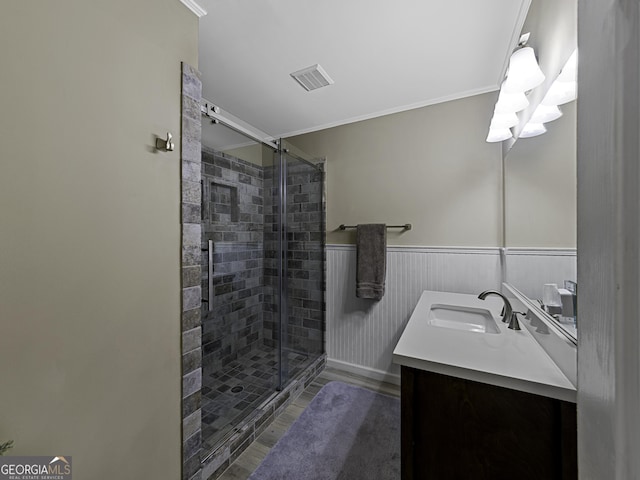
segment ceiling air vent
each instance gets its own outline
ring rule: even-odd
[[[319,64],[317,64],[289,74],[306,90],[310,91],[333,84],[334,82]]]

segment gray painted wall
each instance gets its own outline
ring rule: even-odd
[[[638,410],[640,403],[640,324],[638,317],[640,310],[640,203],[638,188],[640,178],[638,133],[640,126],[640,49],[640,15],[638,2],[619,0],[595,1],[579,0],[579,34],[578,163],[578,271],[580,321],[578,332],[578,394],[579,470],[581,479],[597,480],[606,479],[627,480],[640,478],[640,414]]]

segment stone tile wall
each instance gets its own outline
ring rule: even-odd
[[[204,149],[202,153],[203,204],[202,243],[203,250],[208,248],[208,240],[212,240],[214,248],[213,310],[209,312],[208,303],[203,304],[203,326],[202,341],[205,372],[220,369],[232,361],[249,352],[253,346],[262,343],[263,259],[263,173],[261,167],[225,154]],[[202,287],[205,300],[209,298],[208,286],[207,255],[203,255]]]
[[[182,241],[182,319],[182,456],[183,461],[182,480],[199,480],[201,476],[201,463],[200,458],[202,441],[201,428],[202,351],[201,344],[201,201],[201,116],[200,112],[201,84],[199,72],[183,62],[182,71],[181,171]]]
[[[264,239],[264,273],[263,318],[263,341],[265,345],[274,348],[278,346],[279,331],[278,327],[279,311],[279,298],[278,294],[279,282],[278,262],[279,242],[279,236],[277,225],[279,220],[278,213],[278,166],[265,166],[263,171],[264,181]]]
[[[287,255],[288,321],[285,329],[290,350],[302,353],[319,354],[324,350],[324,226],[323,173],[305,164],[297,162],[289,162],[287,166]],[[277,229],[278,215],[277,189],[272,184],[277,171],[276,167],[265,170],[265,187],[270,187],[270,194],[265,200],[265,297],[264,332],[265,344],[276,345],[279,333],[277,323],[279,307],[276,295],[278,275],[278,233]]]
[[[312,169],[308,165],[300,163],[289,163],[287,171],[287,238],[288,256],[287,260],[288,276],[288,345],[293,351],[319,355],[323,350],[324,292],[324,232],[322,182],[323,173]]]

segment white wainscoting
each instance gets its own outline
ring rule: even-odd
[[[423,290],[447,291],[476,294],[487,289],[500,289],[501,281],[500,253],[498,248],[437,248],[392,246],[387,248],[386,293],[380,302],[360,299],[355,296],[356,260],[355,245],[327,245],[327,311],[326,348],[329,364],[346,370],[397,383],[399,382],[399,367],[392,364],[392,352]]]
[[[430,290],[477,294],[486,289],[500,289],[502,281],[500,248],[443,248],[391,246],[387,248],[386,293],[380,302],[360,299],[355,296],[356,252],[354,245],[327,245],[327,309],[326,348],[329,365],[382,380],[399,383],[399,368],[392,363],[392,352],[423,290]],[[537,298],[536,293],[544,283],[561,283],[565,279],[575,279],[575,250],[526,249],[508,249],[506,259],[506,280],[525,293],[529,290]]]
[[[577,258],[575,249],[524,249],[508,248],[506,252],[506,272],[504,281],[514,286],[521,292],[531,299],[542,299],[543,286],[547,283],[554,283],[562,287],[565,280],[577,281]]]

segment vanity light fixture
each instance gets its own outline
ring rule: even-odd
[[[518,116],[512,112],[510,113],[494,113],[490,126],[490,129],[510,128],[516,126],[519,122]]]
[[[577,99],[577,48],[572,54],[565,64],[560,73],[546,94],[541,103],[548,106],[555,106],[564,104]]]
[[[544,81],[545,77],[538,64],[532,47],[522,46],[511,55],[507,78],[503,86],[504,91],[508,93],[522,93],[530,90],[538,86]]]
[[[528,123],[539,124],[546,123],[557,119],[561,117],[562,113],[560,109],[556,105],[551,106],[540,104],[536,109]]]
[[[557,78],[558,81],[563,82],[577,82],[577,50],[576,48],[565,64],[562,69],[561,72]]]
[[[497,142],[501,142],[508,139],[512,138],[512,134],[510,128],[491,128],[485,141],[491,143]]]
[[[508,93],[501,89],[495,108],[495,113],[501,113],[518,112],[525,109],[529,106],[529,102],[524,92]]]
[[[530,105],[526,93],[544,82],[545,76],[538,65],[533,48],[526,46],[529,36],[529,32],[521,36],[517,49],[512,54],[509,61],[508,72],[505,81],[502,83],[486,142],[498,142],[512,138],[512,134],[507,128],[517,126],[519,122],[516,112],[522,111]]]
[[[520,134],[518,138],[529,138],[544,134],[547,131],[544,125],[540,123],[532,123],[530,122],[525,125]]]
[[[564,104],[574,100],[577,98],[577,82],[561,82],[556,80],[551,86],[541,103],[544,105],[555,106]]]

